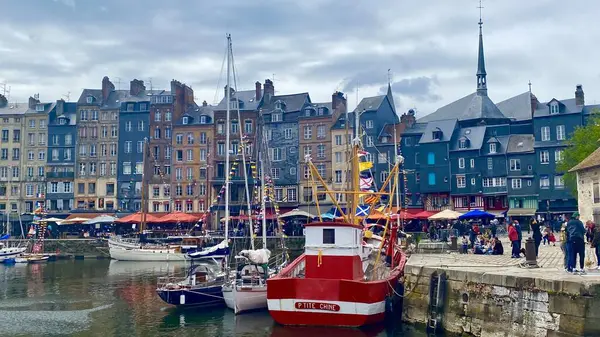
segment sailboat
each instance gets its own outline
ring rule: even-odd
[[[14,259],[26,252],[26,247],[9,247],[2,242],[3,241],[7,240],[11,237],[10,236],[9,234],[6,234],[0,237],[0,263],[6,261]]]
[[[229,269],[227,259],[229,255],[228,224],[230,217],[229,211],[230,185],[230,175],[226,173],[224,186],[225,192],[225,238],[219,245],[200,251],[187,254],[186,257],[192,262],[184,278],[166,277],[159,278],[156,292],[160,298],[167,303],[179,306],[189,306],[210,307],[224,304],[223,293],[223,286],[228,279]],[[226,144],[230,144],[230,112],[231,90],[226,90]],[[231,47],[231,37],[228,33],[227,38],[227,88],[230,88],[231,68],[230,70],[232,52]],[[230,168],[230,152],[226,150],[225,161],[225,167]]]
[[[348,191],[330,191],[327,186],[323,186],[344,218],[343,222],[328,222],[322,220],[306,224],[305,245],[305,252],[277,275],[267,280],[267,299],[269,312],[276,322],[283,325],[349,327],[359,327],[382,322],[388,313],[392,313],[399,302],[402,287],[399,280],[403,272],[406,259],[398,241],[398,225],[391,224],[388,216],[382,237],[377,236],[367,230],[356,211],[359,210],[366,215],[373,209],[375,204],[371,204],[365,212],[364,206],[359,204],[361,195],[365,196],[365,192],[360,190],[360,177],[361,165],[359,156],[362,149],[359,128],[359,113],[355,112],[354,138],[352,142],[351,166],[352,170],[352,189]],[[386,187],[399,168],[403,158],[397,156],[396,163],[379,192],[370,192],[366,194],[377,196],[394,194],[397,182],[386,192]],[[348,214],[341,208],[335,197],[336,193],[347,194],[349,202]],[[304,160],[309,167],[312,177],[322,180],[309,155]]]

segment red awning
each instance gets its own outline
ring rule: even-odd
[[[176,222],[190,223],[198,221],[199,217],[194,215],[181,212],[174,212],[166,215],[160,218],[157,222],[160,223],[178,223]]]
[[[142,213],[140,212],[136,212],[138,213],[131,214],[115,221],[118,223],[141,223]],[[156,222],[159,218],[150,214],[146,214],[146,222]]]
[[[425,220],[429,218],[429,217],[438,213],[438,211],[423,211],[414,215],[414,218],[417,219],[425,219]]]
[[[416,219],[416,215],[405,211],[401,211],[401,212],[397,214],[393,214],[391,217],[392,220],[404,219],[405,220],[411,220]]]

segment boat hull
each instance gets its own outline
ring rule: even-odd
[[[118,247],[110,247],[109,252],[112,259],[123,261],[187,261],[186,254],[177,252],[173,249],[126,249]]]
[[[162,289],[157,289],[158,296],[166,303],[178,306],[211,307],[224,306],[222,287],[222,285],[208,287],[195,289],[176,289],[172,290]]]
[[[308,326],[359,327],[380,323],[385,320],[387,302],[393,300],[399,277],[402,269],[398,267],[390,271],[389,276],[382,279],[368,282],[359,280],[306,278],[288,274],[297,266],[304,262],[304,256],[302,256],[279,275],[267,280],[268,288],[267,295],[269,312],[276,322],[283,325]]]
[[[13,248],[4,248],[0,249],[0,262],[4,261],[6,259],[13,259],[22,254],[26,251],[26,247],[17,247]]]
[[[223,286],[223,296],[227,307],[233,310],[235,314],[256,310],[266,309],[268,307],[267,302],[267,286],[250,286],[246,287],[242,286],[237,286],[233,287],[229,286]]]

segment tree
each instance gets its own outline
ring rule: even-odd
[[[577,198],[577,190],[576,173],[568,171],[582,161],[599,147],[600,133],[600,110],[595,109],[591,114],[586,125],[577,127],[570,138],[565,142],[568,146],[564,151],[562,161],[558,163],[556,168],[557,172],[564,172],[564,182],[566,186],[572,193]]]
[[[8,101],[6,97],[4,95],[0,94],[0,108],[6,107],[8,103]]]

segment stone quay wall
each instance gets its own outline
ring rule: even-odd
[[[443,311],[441,325],[446,332],[485,337],[513,336],[600,336],[600,284],[592,283],[576,279],[571,280],[547,279],[536,276],[515,275],[508,272],[494,272],[494,267],[490,267],[491,274],[484,270],[470,271],[447,267],[431,267],[409,264],[405,271],[405,296],[403,304],[403,320],[410,323],[427,325],[429,320],[430,282],[432,273],[445,273],[446,277]]]

